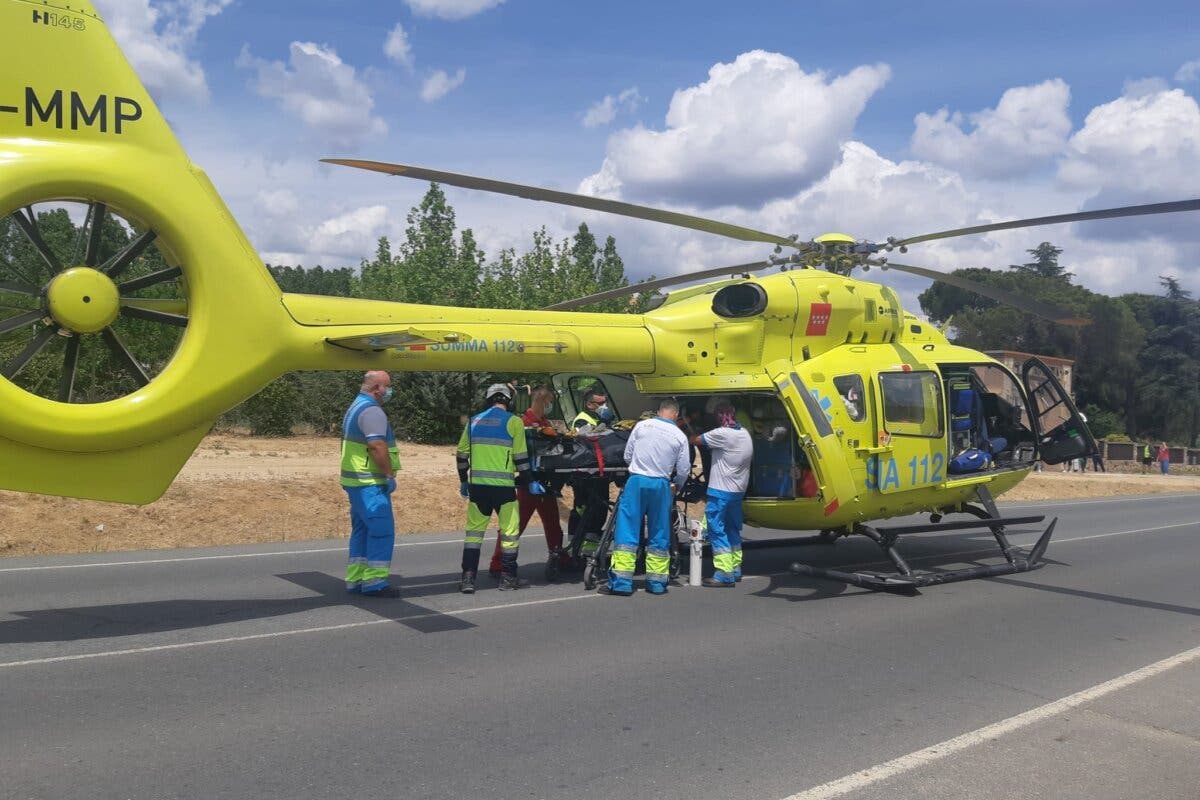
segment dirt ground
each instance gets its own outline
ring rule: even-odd
[[[166,494],[152,505],[137,507],[0,491],[0,557],[58,553],[95,552],[321,539],[347,535],[346,500],[336,480],[339,440],[325,437],[261,438],[218,433],[205,439]],[[395,503],[398,533],[456,530],[462,522],[463,502],[459,496],[452,447],[401,444],[400,490]],[[1200,475],[1063,473],[1050,467],[1045,472],[1031,476],[1006,495],[1005,499],[1034,500],[1158,493],[1200,492]]]

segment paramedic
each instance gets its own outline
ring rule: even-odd
[[[557,501],[553,488],[539,496],[532,495],[526,486],[518,486],[516,491],[519,514],[519,533],[523,533],[535,510],[541,521],[549,553],[546,569],[547,580],[555,580],[561,568],[570,557],[562,551],[563,535]],[[546,414],[555,401],[555,391],[546,385],[539,385],[531,391],[531,406],[524,414],[522,420],[526,428],[553,429]],[[498,539],[489,566],[489,574],[496,579],[502,579],[502,549]]]
[[[735,408],[730,403],[721,403],[713,410],[719,427],[692,438],[693,443],[712,452],[712,463],[707,490],[706,523],[713,555],[714,573],[712,578],[705,578],[702,585],[712,587],[729,587],[741,580],[742,549],[741,545],[742,511],[742,500],[748,487],[753,453],[753,442],[749,433],[737,420]]]
[[[508,410],[513,397],[512,389],[507,384],[492,384],[484,394],[489,408],[471,418],[465,427],[459,442],[456,460],[461,495],[468,500],[467,519],[461,568],[460,592],[473,595],[483,538],[493,512],[497,514],[502,562],[501,590],[520,589],[529,584],[517,577],[519,533],[516,485],[527,486],[531,495],[541,495],[546,491],[542,485],[531,480],[525,433],[521,420]]]
[[[574,502],[568,521],[568,533],[573,544],[581,534],[585,537],[579,552],[585,558],[596,551],[607,514],[610,481],[604,477],[579,474],[571,479]],[[582,397],[583,408],[572,421],[571,428],[577,435],[590,433],[603,424],[611,423],[615,415],[607,403],[608,399],[602,388],[594,386],[585,391]]]
[[[398,589],[389,586],[389,573],[394,544],[394,518],[390,498],[396,487],[396,473],[399,468],[398,451],[393,430],[381,405],[392,397],[391,379],[387,371],[366,372],[358,395],[345,414],[342,426],[340,481],[349,498],[351,525],[346,581],[346,591],[372,597],[398,597]]]
[[[633,581],[643,517],[647,522],[648,540],[645,557],[646,589],[650,594],[666,594],[669,576],[670,512],[674,491],[682,489],[689,475],[688,440],[676,423],[680,408],[675,400],[667,399],[660,403],[657,417],[641,421],[632,430],[623,453],[630,473],[616,510],[616,523],[608,584],[600,586],[599,593],[626,596],[633,594]]]

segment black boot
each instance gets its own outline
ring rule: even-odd
[[[514,573],[505,573],[501,579],[498,588],[502,591],[516,590],[528,587],[530,583],[526,580],[521,579]]]
[[[476,590],[475,582],[476,580],[476,571],[463,571],[460,581],[460,592],[464,594],[474,594]]]

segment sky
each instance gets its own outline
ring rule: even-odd
[[[191,156],[209,175],[263,259],[274,263],[352,267],[374,252],[377,236],[402,239],[406,215],[427,184],[319,163],[321,157],[356,157],[426,166],[671,208],[805,239],[831,230],[877,240],[999,220],[1200,196],[1200,33],[1193,2],[780,2],[489,0],[396,0],[367,3],[260,0],[95,0],[98,9]],[[1098,292],[1159,291],[1158,275],[1171,274],[1200,296],[1200,214],[1010,231],[913,246],[904,261],[937,269],[1018,264],[1040,241],[1053,241],[1078,282]],[[614,235],[632,278],[666,275],[765,258],[771,248],[609,215],[448,188],[460,227],[471,227],[490,256],[507,247],[525,248],[540,227],[568,236],[582,220],[599,236]],[[891,272],[887,278],[912,308],[923,281]]]

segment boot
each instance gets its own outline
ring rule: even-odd
[[[498,588],[502,591],[516,590],[528,587],[530,583],[526,580],[521,579],[514,573],[507,573],[503,575]]]
[[[561,557],[561,551],[557,550],[551,550],[548,557],[545,568],[545,579],[549,582],[554,582],[558,580]]]
[[[460,592],[464,594],[474,594],[476,590],[475,582],[476,580],[476,571],[463,571],[460,581]]]

